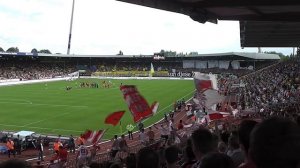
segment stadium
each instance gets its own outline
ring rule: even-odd
[[[244,7],[236,11],[235,7],[246,5],[231,1],[227,5],[214,1],[181,1],[171,2],[159,1],[119,0],[125,2],[184,14],[201,23],[223,20],[240,20],[240,33],[241,47],[298,47],[291,57],[283,57],[275,53],[249,52],[233,52],[202,54],[178,54],[166,51],[154,52],[150,55],[124,55],[122,51],[115,55],[101,55],[55,54],[39,52],[0,51],[0,167],[128,167],[147,168],[198,167],[202,168],[211,167],[219,168],[256,167],[260,168],[281,167],[295,168],[299,165],[300,101],[300,61],[299,36],[293,34],[299,26],[299,22],[291,22],[287,17],[281,17],[288,25],[284,25],[260,6],[267,6],[278,15],[282,16],[288,13],[278,9],[283,5],[289,6],[289,4],[262,4],[255,0],[251,9]],[[208,13],[204,14],[196,9],[191,10],[189,5],[200,7]],[[293,16],[299,16],[300,11],[295,9]],[[261,18],[247,10],[259,12]],[[261,36],[268,34],[269,39],[262,39]]]

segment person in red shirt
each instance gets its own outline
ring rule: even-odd
[[[180,130],[184,128],[183,122],[184,121],[180,120],[177,126],[177,130]]]
[[[54,152],[57,153],[59,152],[59,147],[63,145],[62,144],[59,139],[53,144],[54,148]]]
[[[62,146],[60,146],[59,149],[58,156],[58,160],[63,164],[67,162],[68,157],[68,153],[66,149]]]

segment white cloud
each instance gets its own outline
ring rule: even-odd
[[[197,51],[200,53],[211,53],[237,51],[257,51],[257,49],[240,49],[239,26],[238,22],[219,22],[219,24],[213,24],[209,23],[203,24],[193,21],[188,16],[139,6],[110,0],[76,0],[74,18],[71,53],[80,54],[116,54],[120,49],[126,54],[151,54],[162,49],[183,52]],[[42,49],[46,48],[54,52],[66,53],[69,29],[72,0],[0,0],[0,18],[1,22],[0,31],[0,46],[5,49],[15,45],[22,51],[31,51],[32,48]],[[286,53],[290,53],[291,49],[277,50]]]

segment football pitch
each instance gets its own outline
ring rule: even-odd
[[[120,82],[124,85],[136,85],[142,96],[147,100],[150,106],[155,100],[160,103],[158,111],[155,115],[149,118],[144,121],[145,126],[149,125],[161,119],[166,111],[167,114],[173,107],[174,101],[184,99],[186,100],[192,97],[194,92],[194,86],[193,81],[189,80],[110,80],[113,84],[111,88],[102,88],[102,80],[98,79],[80,79],[73,81],[65,81],[20,85],[0,87],[0,130],[20,131],[24,130],[29,131],[34,131],[41,134],[61,135],[68,136],[71,134],[75,135],[79,135],[87,129],[95,130],[108,128],[105,139],[111,138],[115,134],[120,134],[126,131],[126,125],[130,123],[134,125],[132,116],[123,98],[123,96],[119,88]],[[110,113],[124,109],[126,111],[121,121],[121,125],[115,126],[104,124],[105,117]],[[99,88],[79,88],[80,82],[95,82],[99,84]],[[66,88],[68,86],[73,88],[67,92]]]

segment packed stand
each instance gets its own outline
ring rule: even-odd
[[[46,63],[31,61],[26,61],[22,62],[0,62],[0,79],[4,80],[5,79],[12,79],[27,80],[42,79],[53,78],[58,76],[62,76],[66,75],[75,71],[75,70],[72,66],[67,64],[67,65],[56,63],[58,64],[52,63]]]
[[[241,79],[244,84],[245,82],[245,87],[240,90],[240,102],[242,109],[253,108],[254,111],[258,112],[262,115],[271,115],[285,117],[294,117],[300,114],[300,109],[300,69],[299,62],[295,61],[289,61],[285,62],[282,62],[258,72],[251,74],[246,76]]]

